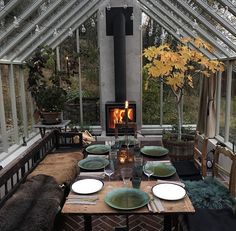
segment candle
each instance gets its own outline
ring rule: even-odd
[[[66,63],[67,71],[67,75],[69,75],[69,58],[70,57],[66,56]]]
[[[128,101],[125,101],[125,118],[126,120],[125,121],[127,126],[128,122],[128,109],[129,105]]]
[[[128,101],[125,101],[125,109],[128,109],[129,103]]]

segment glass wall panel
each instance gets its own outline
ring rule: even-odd
[[[23,135],[23,131],[24,126],[23,121],[23,112],[21,96],[20,87],[20,81],[19,70],[19,66],[14,66],[14,71],[13,76],[14,74],[15,91],[16,100],[17,118],[17,122],[19,130],[19,134],[20,140]]]
[[[220,127],[219,132],[220,136],[224,137],[225,133],[225,120],[226,104],[226,91],[227,81],[227,77],[226,75],[227,71],[226,70],[222,73],[221,86],[221,93],[220,110]]]
[[[2,84],[3,96],[5,113],[6,129],[8,136],[9,147],[10,146],[15,143],[14,142],[13,134],[14,130],[12,110],[12,104],[10,92],[9,72],[9,70],[10,66],[6,65],[2,65],[2,74],[1,72],[2,78]]]
[[[177,125],[177,109],[176,104],[175,97],[169,86],[168,86],[164,84],[163,87],[163,124],[170,125]]]
[[[79,78],[81,78],[82,91],[83,111],[83,126],[87,126],[100,125],[99,86],[99,55],[98,40],[96,23],[96,19],[93,15],[89,20],[88,19],[80,29],[79,34],[79,38],[80,54],[77,54],[76,49],[76,38],[75,33],[65,41],[61,45],[61,61],[65,60],[65,56],[69,56],[69,62],[66,68],[69,66],[70,77],[71,83],[71,88],[68,92],[68,102],[66,106],[65,115],[64,113],[65,118],[70,119],[72,124],[77,125],[82,125],[80,119],[80,105]],[[80,58],[81,77],[79,75],[79,56]],[[76,64],[74,68],[72,63]]]
[[[147,90],[146,88],[145,90],[146,81],[147,77],[147,73],[143,73],[143,103],[142,113],[143,115],[143,124],[150,125],[156,124],[160,124],[160,82],[159,80],[153,81],[149,81]]]
[[[231,113],[230,119],[229,136],[229,141],[232,142],[236,143],[236,72],[234,71],[233,70],[232,77],[232,81],[231,98],[231,105],[230,109]]]
[[[187,90],[184,92],[183,103],[184,101],[183,108],[183,119],[184,119],[183,123],[186,124],[197,124],[198,115],[199,105],[199,101],[200,83],[200,76],[195,76],[197,77],[193,79],[193,88],[189,87],[185,89]]]

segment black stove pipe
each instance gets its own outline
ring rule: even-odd
[[[115,82],[115,102],[125,102],[126,98],[126,31],[125,27],[126,21],[125,16],[122,10],[121,10],[119,11],[118,11],[114,18],[113,25],[114,46],[114,62]]]

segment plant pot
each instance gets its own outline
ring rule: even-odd
[[[41,115],[42,123],[46,125],[50,125],[57,124],[61,123],[62,113],[63,112],[41,112]]]
[[[171,137],[167,138],[162,138],[162,140],[163,146],[169,150],[169,155],[172,161],[185,160],[193,160],[193,156],[194,140],[194,135],[192,135],[182,134],[182,140],[178,140],[177,138],[177,134],[172,134]]]

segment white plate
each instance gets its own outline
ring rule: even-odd
[[[186,190],[182,187],[179,185],[171,183],[163,183],[155,185],[152,189],[153,194],[157,197],[161,199],[168,200],[178,200],[184,198],[186,194]]]
[[[75,193],[82,194],[89,194],[97,192],[101,190],[103,186],[103,182],[99,180],[95,179],[81,179],[83,180],[76,181],[76,182],[72,184],[72,189]]]

